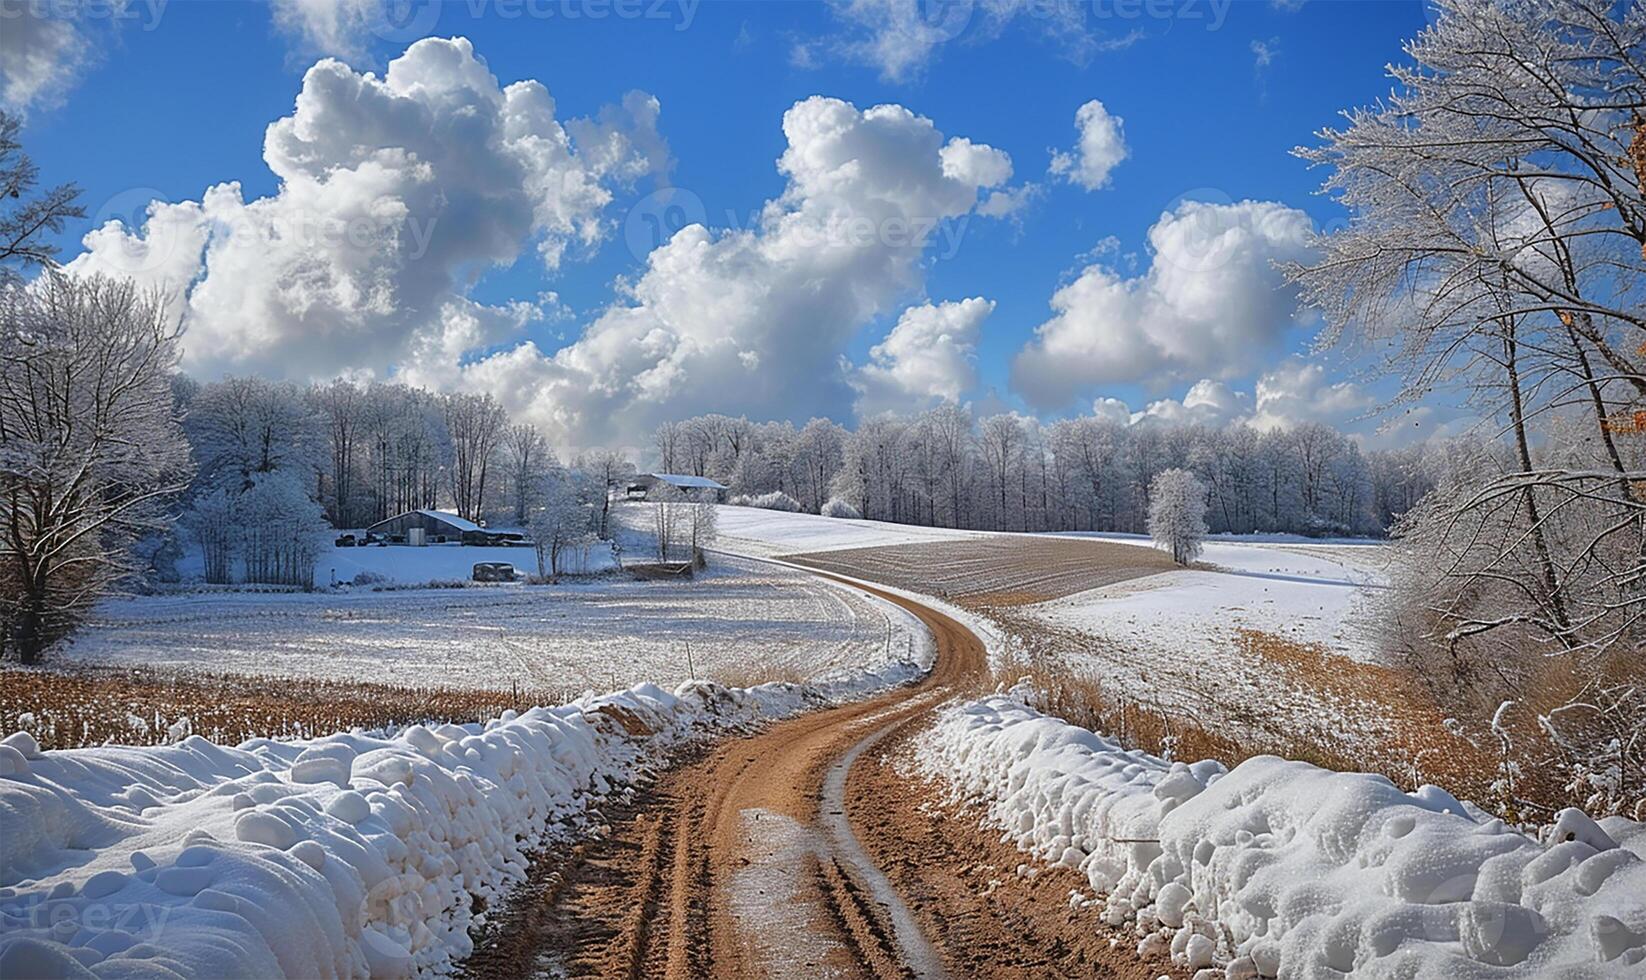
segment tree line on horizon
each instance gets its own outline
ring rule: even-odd
[[[1397,449],[1364,450],[1355,439],[1319,422],[1263,431],[1241,423],[1222,425],[1078,416],[1047,423],[1010,412],[979,418],[952,402],[912,415],[885,414],[862,420],[853,429],[820,417],[800,426],[712,414],[662,424],[655,433],[653,451],[661,471],[713,478],[740,496],[782,492],[814,515],[832,498],[842,498],[865,518],[899,523],[998,531],[1146,531],[1150,483],[1170,468],[1192,471],[1208,489],[1208,524],[1213,533],[1291,533],[1315,536],[1380,536],[1434,486],[1444,448],[1423,444]]]

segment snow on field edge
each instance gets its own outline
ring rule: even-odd
[[[919,765],[964,797],[984,801],[989,817],[1019,849],[1083,873],[1096,895],[1071,895],[1071,904],[1095,908],[1111,926],[1135,925],[1141,953],[1168,953],[1181,966],[1228,978],[1345,976],[1481,978],[1644,975],[1646,962],[1646,825],[1616,817],[1595,822],[1577,810],[1563,811],[1537,840],[1432,786],[1407,794],[1381,776],[1333,772],[1300,762],[1259,756],[1229,771],[1217,762],[1171,763],[1034,711],[1008,695],[948,705],[917,746]]]
[[[0,977],[391,977],[446,973],[474,948],[469,932],[485,922],[475,902],[491,907],[524,878],[531,849],[588,831],[590,804],[634,786],[683,741],[912,682],[925,668],[905,663],[812,685],[777,683],[742,689],[691,681],[669,693],[651,684],[469,725],[413,726],[388,739],[357,732],[295,743],[256,739],[230,749],[195,735],[167,747],[107,747],[43,752],[25,732],[0,743]]]

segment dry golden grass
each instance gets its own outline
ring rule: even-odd
[[[760,663],[718,666],[708,672],[710,679],[728,687],[748,688],[767,683],[804,683],[807,679],[794,667]]]
[[[1379,771],[1402,784],[1426,782],[1441,786],[1458,796],[1489,801],[1498,760],[1482,748],[1455,733],[1444,723],[1450,715],[1427,687],[1409,669],[1361,662],[1332,653],[1322,645],[1297,642],[1258,630],[1244,629],[1236,631],[1242,652],[1277,669],[1298,684],[1338,699],[1371,706],[1387,723],[1381,743],[1371,749],[1370,758],[1361,758],[1359,767]]]
[[[1109,690],[1094,672],[1081,671],[1062,663],[1018,662],[996,669],[992,681],[995,687],[1008,687],[1025,680],[1037,692],[1037,707],[1072,724],[1102,733],[1126,746],[1170,758],[1187,760],[1214,759],[1232,768],[1247,759],[1262,755],[1274,755],[1303,761],[1339,771],[1360,771],[1366,768],[1363,761],[1317,743],[1279,738],[1254,738],[1247,734],[1236,736],[1212,731],[1177,712]],[[1385,773],[1397,782],[1408,782],[1392,771]]]
[[[1332,770],[1380,773],[1407,791],[1427,782],[1513,819],[1546,819],[1564,806],[1593,805],[1574,794],[1536,723],[1537,715],[1569,701],[1578,684],[1567,669],[1543,665],[1545,680],[1535,700],[1503,719],[1510,738],[1510,756],[1495,739],[1465,738],[1447,723],[1448,718],[1465,718],[1465,728],[1480,733],[1488,728],[1490,710],[1485,719],[1469,718],[1459,705],[1443,706],[1434,688],[1409,669],[1353,661],[1314,644],[1300,643],[1260,631],[1241,630],[1241,651],[1274,669],[1291,684],[1320,692],[1330,700],[1357,703],[1384,722],[1376,739],[1347,735],[1336,743],[1316,737],[1291,737],[1284,728],[1263,724],[1261,712],[1236,735],[1210,730],[1182,713],[1109,690],[1094,671],[1082,671],[1052,656],[1035,652],[997,669],[992,684],[1005,687],[1027,679],[1042,710],[1145,751],[1178,759],[1215,759],[1231,767],[1258,755],[1273,755],[1304,761]],[[1516,776],[1510,797],[1501,778],[1507,763],[1514,763]],[[1640,801],[1624,802],[1622,812],[1638,812]]]
[[[162,744],[182,733],[198,734],[221,744],[235,744],[254,737],[287,738],[310,737],[357,727],[367,729],[414,723],[475,722],[494,717],[506,709],[522,710],[534,705],[564,703],[572,692],[540,689],[500,691],[435,688],[411,688],[359,682],[303,681],[287,678],[144,671],[115,668],[84,668],[66,671],[0,668],[0,733],[26,729],[48,750],[110,744]]]

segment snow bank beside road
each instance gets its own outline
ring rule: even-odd
[[[252,976],[399,976],[445,972],[473,948],[468,932],[485,921],[476,904],[491,905],[525,875],[527,851],[549,839],[573,835],[587,825],[590,802],[633,785],[673,746],[696,735],[780,716],[835,698],[858,696],[915,679],[922,670],[903,664],[814,686],[771,684],[743,690],[689,682],[671,694],[651,685],[473,725],[414,726],[389,739],[354,732],[296,744],[257,739],[230,749],[193,736],[172,747],[40,751],[26,733],[8,737],[0,750],[0,976],[197,977]]]
[[[1085,900],[1113,925],[1136,924],[1142,949],[1168,950],[1180,965],[1241,978],[1285,974],[1298,977],[1385,976],[1482,977],[1641,976],[1646,961],[1646,825],[1614,817],[1596,823],[1577,811],[1565,811],[1540,842],[1431,786],[1409,795],[1379,776],[1338,773],[1270,757],[1252,759],[1229,772],[1217,763],[1172,764],[1038,713],[1005,696],[947,707],[921,744],[921,763],[967,796],[984,800],[990,815],[1023,850],[1082,871],[1101,898]]]

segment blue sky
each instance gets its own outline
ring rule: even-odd
[[[806,2],[634,0],[627,18],[602,2],[502,4],[476,0],[403,8],[409,32],[377,21],[330,39],[261,3],[173,1],[160,8],[131,6],[115,21],[86,18],[75,25],[84,47],[71,66],[27,104],[25,145],[50,181],[78,181],[90,211],[140,226],[147,197],[195,202],[209,186],[237,180],[247,201],[277,194],[281,184],[264,158],[264,128],[292,112],[305,71],[331,47],[355,71],[382,73],[415,33],[465,37],[501,85],[533,78],[549,89],[559,120],[594,116],[635,89],[655,97],[671,167],[609,182],[612,199],[598,211],[599,240],[574,246],[551,272],[526,242],[512,263],[458,262],[459,294],[487,309],[556,292],[564,307],[462,354],[469,361],[531,339],[545,356],[573,340],[614,300],[614,279],[645,274],[655,190],[671,184],[712,229],[743,225],[789,183],[775,164],[785,149],[784,112],[817,94],[867,108],[892,102],[928,119],[945,140],[961,136],[1009,154],[1022,205],[1005,219],[967,213],[927,244],[889,300],[875,299],[873,313],[833,335],[846,364],[863,364],[908,307],[982,297],[995,305],[963,353],[976,366],[962,398],[976,406],[1062,414],[1111,396],[1137,411],[1152,399],[1183,397],[1207,363],[1059,383],[1076,392],[1056,406],[1015,383],[1011,363],[1049,317],[1052,294],[1097,261],[1121,279],[1147,272],[1149,228],[1187,199],[1217,203],[1270,202],[1306,213],[1316,227],[1341,219],[1339,208],[1315,194],[1320,179],[1288,154],[1344,108],[1373,101],[1389,89],[1384,67],[1425,20],[1420,2],[1158,2],[1176,17],[1150,17],[1141,1],[1065,3],[1062,21],[1044,16],[1044,3],[1002,20],[962,0],[919,2],[919,44],[887,55],[881,14]],[[1074,152],[1077,109],[1094,98],[1121,123],[1127,155],[1095,191],[1047,172],[1052,151]],[[1245,392],[1285,353],[1305,352],[1312,330],[1277,325],[1262,359],[1216,379]],[[348,369],[387,373],[376,347]],[[90,220],[64,235],[65,258],[77,254]],[[1356,365],[1324,361],[1325,382],[1348,379]],[[806,411],[838,394],[794,406]]]

